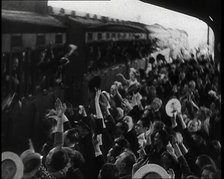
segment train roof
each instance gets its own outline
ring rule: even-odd
[[[76,16],[74,17],[69,16],[68,18],[74,22],[80,23],[80,24],[89,26],[90,25],[98,25],[103,23],[99,20],[89,18]]]
[[[94,25],[87,27],[88,30],[95,31],[102,31],[123,32],[139,32],[144,33],[148,31],[146,29],[141,27],[128,24],[112,23],[108,23],[104,24]]]
[[[66,27],[62,22],[51,16],[47,15],[43,15],[33,12],[25,11],[7,10],[2,9],[2,20],[4,21],[17,22],[29,24],[41,25],[48,26],[63,28],[67,28]]]

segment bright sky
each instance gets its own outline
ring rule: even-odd
[[[188,33],[189,37],[189,45],[192,47],[197,46],[199,43],[207,41],[207,25],[202,21],[196,18],[156,6],[145,3],[138,0],[103,0],[99,1],[93,0],[85,1],[87,0],[60,1],[53,1],[51,0],[47,2],[49,6],[57,7],[66,9],[79,11],[106,16],[113,18],[140,22],[151,25],[152,24],[157,23],[167,28],[176,28],[184,30]]]

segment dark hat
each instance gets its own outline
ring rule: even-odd
[[[51,172],[57,172],[65,168],[67,165],[69,161],[69,158],[67,152],[64,148],[65,147],[56,147],[52,149],[48,154],[46,158],[46,160],[45,164],[47,168],[48,171]]]
[[[101,80],[100,76],[95,76],[89,80],[88,87],[90,91],[95,92],[95,88],[99,89],[101,84]]]

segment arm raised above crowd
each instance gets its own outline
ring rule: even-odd
[[[192,173],[188,164],[184,156],[179,147],[178,143],[178,139],[175,137],[173,137],[172,141],[172,145],[174,149],[175,153],[178,158],[178,160],[181,170],[182,173],[185,177],[191,174],[192,174]]]
[[[63,146],[64,143],[63,138],[64,127],[63,126],[63,116],[66,109],[66,108],[65,104],[61,104],[63,103],[59,100],[61,99],[57,99],[55,103],[55,105],[58,121],[57,119],[57,123],[54,139],[54,147],[59,146]]]

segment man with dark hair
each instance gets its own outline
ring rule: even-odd
[[[139,119],[136,124],[135,127],[136,135],[137,133],[138,142],[140,146],[140,149],[142,146],[143,148],[146,143],[146,132],[149,128],[149,122],[147,118],[141,118],[143,119]]]
[[[115,164],[119,170],[120,175],[120,179],[128,179],[132,178],[132,168],[136,161],[136,158],[133,152],[126,150],[120,154],[115,162]]]
[[[99,173],[98,179],[117,179],[121,178],[119,176],[119,171],[116,165],[109,163],[105,163],[107,164],[104,164]]]

